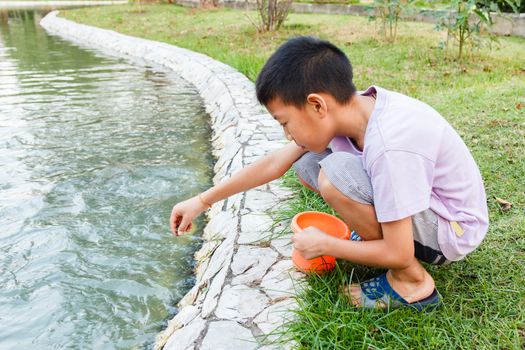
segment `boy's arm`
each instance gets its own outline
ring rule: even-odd
[[[202,193],[202,197],[205,202],[211,204],[226,198],[237,193],[242,192],[269,182],[278,178],[285,174],[287,170],[291,167],[296,160],[303,155],[306,151],[292,142],[280,149],[270,153],[244,168],[235,173],[229,178],[216,185]]]
[[[176,235],[183,233],[191,229],[191,221],[210,205],[237,193],[245,191],[269,182],[278,178],[284,174],[293,164],[297,159],[303,155],[307,151],[292,142],[280,149],[262,157],[253,163],[235,173],[229,178],[210,188],[201,194],[185,201],[177,204],[173,207],[170,222],[172,232]]]
[[[293,239],[295,248],[307,259],[322,255],[330,255],[359,264],[387,268],[403,268],[410,264],[414,254],[414,250],[412,224],[412,218],[408,217],[400,220],[381,224],[382,227],[383,239],[357,242],[338,239],[328,235],[314,228],[309,228],[295,235]]]

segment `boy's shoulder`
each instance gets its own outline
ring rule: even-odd
[[[369,161],[375,159],[385,152],[390,151],[397,151],[415,153],[430,159],[435,159],[439,147],[444,137],[448,137],[447,130],[452,129],[450,125],[436,110],[424,102],[406,95],[379,87],[374,87],[376,92],[376,105],[369,120],[365,136],[365,154]]]

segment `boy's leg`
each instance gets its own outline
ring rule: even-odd
[[[369,177],[362,167],[361,158],[347,153],[332,153],[328,151],[321,154],[315,154],[308,153],[293,166],[299,177],[306,185],[322,195],[326,202],[333,207],[352,229],[355,229],[364,240],[373,240],[382,238],[381,226],[377,221],[373,205],[372,190]],[[434,282],[432,278],[414,256],[405,269],[390,270],[387,274],[387,280],[394,290],[409,302],[419,301],[430,295],[434,290]],[[361,299],[361,288],[359,284],[347,287],[348,293],[352,295],[353,302],[358,305]],[[421,227],[429,224],[428,216],[418,217],[414,222],[414,232],[421,231]],[[424,259],[432,264],[437,262]],[[315,175],[319,176],[314,179]]]
[[[357,231],[362,238],[368,240],[381,239],[380,227],[375,216],[375,212],[372,205],[366,203],[364,200],[358,201],[345,198],[345,204],[343,212],[338,211],[352,230]],[[298,160],[294,163],[293,167],[301,183],[306,187],[320,194],[320,186],[325,187],[326,183],[325,177],[320,178],[320,171],[321,169],[319,165],[325,158],[329,157],[333,158],[331,150],[328,149],[321,153],[307,152]],[[359,218],[362,220],[357,220]]]
[[[319,177],[319,186],[321,195],[330,206],[354,229],[355,229],[364,240],[373,240],[382,238],[382,234],[381,227],[377,220],[373,206],[356,202],[349,198],[338,190],[327,178],[322,168]],[[390,269],[387,273],[387,279],[391,287],[409,303],[421,300],[429,296],[433,292],[435,287],[433,279],[430,275],[419,262],[414,255],[408,263],[408,267],[401,269]],[[358,284],[351,284],[346,292],[352,296],[352,303],[356,306],[360,306],[361,286]]]
[[[345,195],[335,188],[325,175],[321,168],[318,181],[319,187],[319,191],[324,200],[339,214],[352,230],[355,230],[363,240],[376,240],[382,238],[382,234],[381,227],[377,220],[374,207],[370,204],[365,204],[352,199]]]

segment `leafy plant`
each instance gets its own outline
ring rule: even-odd
[[[516,11],[522,0],[451,0],[449,13],[440,19],[437,26],[438,29],[447,28],[447,40],[445,44],[447,48],[451,39],[457,43],[459,48],[458,57],[461,60],[466,48],[473,49],[480,46],[482,42],[481,32],[493,25],[492,14],[499,12],[499,8],[498,4],[504,3]],[[489,35],[488,37],[494,39],[494,36]]]
[[[411,9],[415,0],[374,0],[374,15],[371,19],[379,19],[381,22],[383,35],[390,42],[396,42],[398,24],[401,14]]]

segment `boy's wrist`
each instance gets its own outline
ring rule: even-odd
[[[208,209],[212,208],[211,207],[211,203],[209,202],[204,198],[203,197],[203,193],[199,193],[197,196],[199,200],[201,203],[202,204]]]
[[[321,245],[322,256],[323,255],[333,255],[334,243],[335,240],[337,245],[337,239],[331,236],[327,235],[323,241],[323,242]]]

